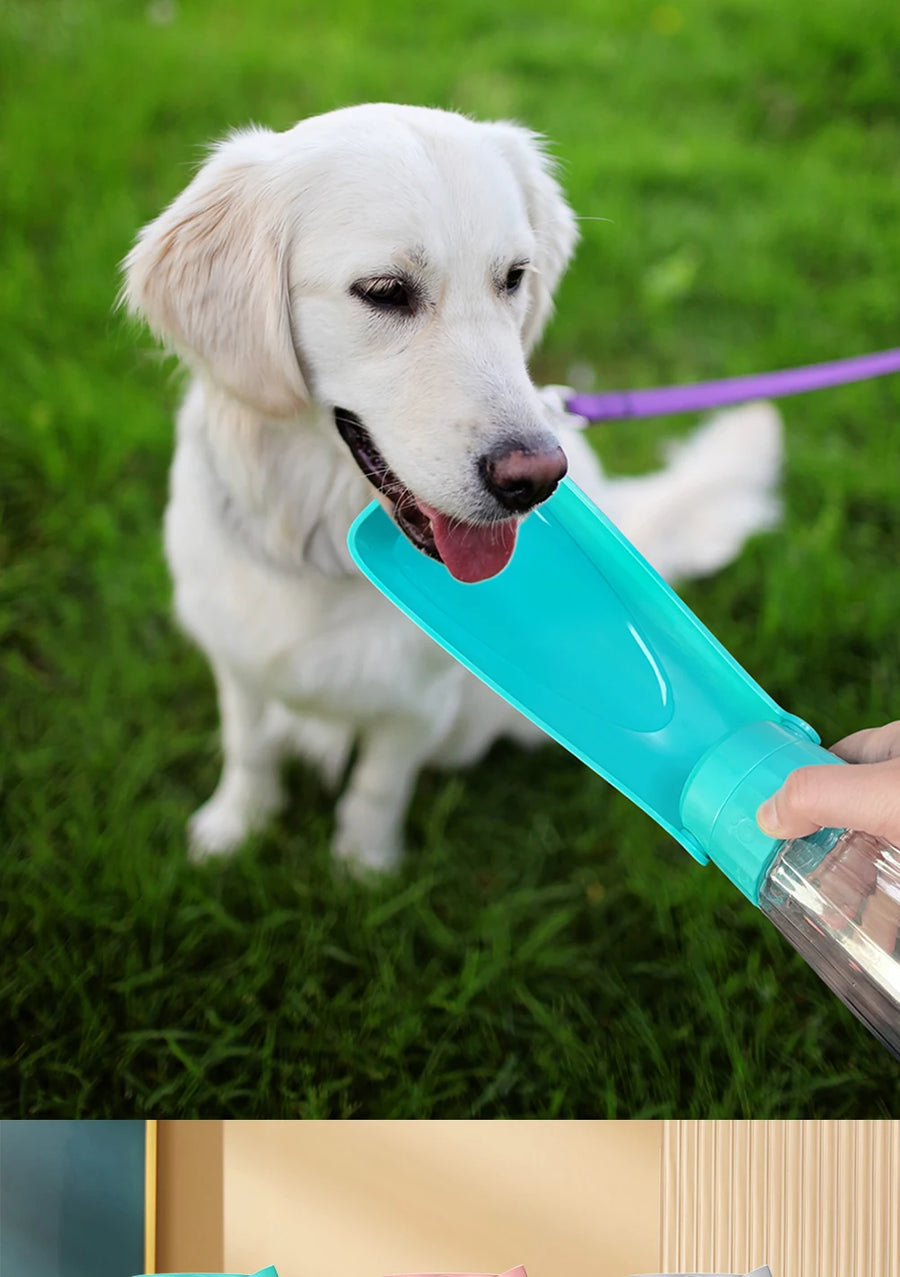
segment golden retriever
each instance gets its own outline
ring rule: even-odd
[[[229,853],[271,817],[280,804],[279,761],[291,750],[313,762],[336,785],[358,745],[336,814],[335,854],[362,867],[388,869],[399,857],[405,808],[422,765],[471,763],[503,733],[525,742],[540,739],[536,729],[454,663],[374,590],[354,569],[344,542],[351,521],[376,494],[412,542],[464,581],[499,572],[514,551],[517,525],[568,471],[668,578],[705,573],[732,559],[749,534],[774,522],[781,433],[775,411],[764,403],[728,413],[702,428],[656,475],[608,480],[557,390],[536,390],[525,362],[551,311],[552,295],[576,244],[576,224],[537,136],[514,123],[482,123],[442,110],[371,103],[310,118],[281,134],[250,127],[220,143],[175,202],[143,230],[125,263],[124,300],[187,364],[193,375],[180,415],[164,535],[179,622],[209,658],[218,688],[224,755],[221,783],[189,823],[194,857]]]

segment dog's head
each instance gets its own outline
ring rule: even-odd
[[[550,314],[552,293],[575,247],[576,226],[535,135],[511,123],[477,123],[449,112],[381,104],[349,108],[303,121],[283,135],[256,129],[239,132],[217,148],[185,191],[142,234],[126,262],[125,299],[192,367],[268,417],[297,419],[313,400],[329,410],[336,429],[411,541],[463,580],[479,580],[500,570],[512,554],[519,517],[553,492],[567,465],[527,373],[526,356]]]

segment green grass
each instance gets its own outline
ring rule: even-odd
[[[583,242],[534,372],[556,382],[589,364],[598,386],[636,385],[760,370],[896,345],[900,286],[900,6],[839,0],[577,0],[565,7],[528,0],[457,0],[451,5],[278,0],[183,0],[169,23],[152,22],[140,0],[0,0],[0,351],[0,715],[0,1110],[5,1115],[539,1116],[876,1116],[900,1113],[899,1068],[725,880],[698,867],[645,817],[559,750],[531,757],[503,747],[471,775],[423,777],[409,820],[409,854],[400,876],[370,888],[340,878],[328,859],[331,805],[309,774],[295,770],[287,816],[229,864],[199,870],[185,863],[184,821],[217,779],[216,711],[206,664],[173,629],[160,532],[178,381],[113,310],[118,265],[137,229],[183,186],[204,142],[249,119],[282,129],[303,115],[370,98],[404,100],[523,120],[552,137],[575,208],[585,219]],[[899,715],[900,383],[895,379],[787,401],[786,522],[715,579],[684,591],[694,609],[776,697],[817,725],[826,739]],[[631,472],[653,463],[660,438],[687,423],[662,421],[596,432],[609,467]]]

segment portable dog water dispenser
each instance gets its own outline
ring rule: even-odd
[[[417,552],[376,502],[359,515],[348,536],[349,549],[362,572],[423,630],[503,697],[648,813],[701,863],[711,860],[758,906],[845,1004],[900,1059],[900,963],[895,952],[900,914],[900,851],[865,833],[829,830],[788,842],[766,836],[755,822],[756,809],[797,767],[841,762],[819,745],[815,729],[775,704],[603,514],[568,480],[522,523],[517,549],[502,574],[475,584],[461,584],[440,564]]]

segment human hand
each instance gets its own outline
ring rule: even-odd
[[[837,742],[831,750],[852,765],[843,769],[826,765],[798,769],[759,809],[756,818],[763,831],[774,837],[799,838],[825,827],[856,829],[900,846],[900,721],[858,732]],[[834,909],[827,921],[839,928],[856,919],[862,903],[861,927],[877,945],[891,953],[895,947],[900,927],[900,854],[896,858],[873,838],[856,835],[829,852],[810,879]]]
[[[855,766],[840,769],[827,765],[800,768],[789,775],[784,785],[758,808],[757,820],[763,831],[773,837],[786,838],[803,837],[820,828],[854,828],[879,836],[894,844],[900,844],[900,720],[881,727],[862,730],[844,738],[831,747],[831,752]]]

